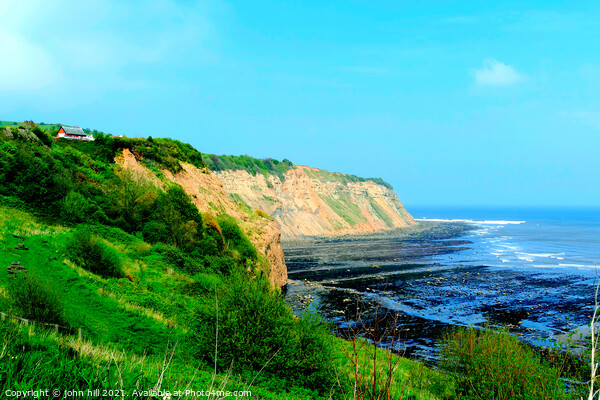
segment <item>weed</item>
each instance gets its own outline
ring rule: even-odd
[[[540,356],[532,349],[522,344],[505,329],[493,329],[489,327],[479,331],[472,327],[457,329],[445,336],[441,353],[441,367],[457,378],[459,396],[464,399],[506,400],[515,399],[565,399],[569,398],[560,379],[561,372],[556,368],[541,360]]]

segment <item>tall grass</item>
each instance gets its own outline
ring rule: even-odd
[[[419,363],[399,356],[392,351],[401,336],[402,328],[398,321],[397,315],[385,309],[376,303],[371,311],[362,311],[358,304],[352,319],[346,321],[347,328],[340,333],[346,340],[340,340],[337,350],[344,357],[339,357],[335,365],[335,374],[338,394],[344,399],[361,400],[372,400],[395,399],[400,400],[417,399],[441,399],[452,398],[454,393],[454,381],[451,377],[430,369]]]
[[[0,321],[0,392],[13,391],[67,389],[75,390],[82,393],[67,398],[98,399],[95,390],[122,390],[126,397],[148,399],[161,398],[141,394],[135,395],[133,390],[171,392],[171,399],[213,399],[221,397],[210,395],[200,396],[184,394],[186,389],[191,389],[197,392],[208,389],[229,391],[250,390],[253,398],[269,400],[310,400],[315,399],[311,391],[292,387],[278,393],[260,383],[233,373],[214,374],[210,369],[201,369],[186,360],[186,351],[175,343],[165,342],[161,353],[154,356],[137,355],[117,349],[110,345],[99,345],[70,336],[57,335],[54,331],[39,329],[6,321]],[[184,392],[180,395],[174,395],[178,391]]]
[[[458,386],[458,396],[463,399],[502,400],[523,400],[566,399],[570,398],[561,379],[561,372],[558,368],[547,363],[532,349],[523,344],[516,338],[503,329],[493,329],[489,328],[479,331],[472,327],[465,329],[458,329],[445,336],[441,353],[441,367],[456,378]]]
[[[34,275],[30,275],[17,278],[8,286],[8,291],[13,313],[17,316],[39,322],[53,324],[65,325],[64,310],[63,301],[56,290],[50,286],[49,282],[44,282]]]
[[[122,269],[122,263],[119,254],[112,248],[107,245],[100,239],[92,234],[90,230],[86,228],[79,228],[73,235],[71,240],[68,244],[68,249],[71,257],[89,271],[104,277],[114,277],[119,278],[124,277],[124,273]]]

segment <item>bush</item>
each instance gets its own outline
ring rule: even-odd
[[[159,244],[152,247],[152,251],[157,253],[162,254],[166,261],[170,266],[175,267],[181,269],[185,269],[185,266],[187,257],[185,253],[176,247],[169,245]]]
[[[208,256],[215,256],[219,254],[219,250],[217,242],[215,238],[211,235],[205,234],[202,240],[197,243],[196,247],[192,253],[192,257],[198,258]]]
[[[211,271],[224,275],[228,275],[236,271],[237,264],[232,258],[228,257],[211,256],[206,258],[209,263]]]
[[[168,228],[165,224],[158,221],[150,221],[144,225],[142,231],[142,235],[145,241],[152,244],[161,242],[164,243],[168,243],[170,239],[170,233]]]
[[[193,275],[206,270],[210,267],[205,267],[204,263],[207,261],[202,257],[195,257],[194,253],[190,256],[175,246],[167,245],[160,243],[159,244],[152,246],[151,252],[160,256],[167,265],[189,274]]]
[[[287,159],[280,161],[271,158],[263,159],[257,159],[246,155],[238,156],[229,156],[225,155],[219,156],[212,154],[205,161],[210,168],[215,171],[232,170],[246,170],[250,175],[262,174],[266,176],[273,174],[277,175],[282,181],[285,179],[284,174],[295,165]]]
[[[242,231],[234,218],[228,215],[219,215],[217,220],[228,248],[238,251],[243,259],[257,260],[257,254],[256,250],[245,234]]]
[[[215,241],[219,252],[223,251],[225,247],[225,239],[222,232],[221,228],[219,224],[213,215],[209,211],[203,215],[203,219],[205,231],[205,235],[206,234],[212,237]]]
[[[78,223],[85,222],[90,223],[96,221],[105,223],[106,217],[96,204],[78,192],[69,192],[62,201],[61,217],[66,221]]]
[[[141,230],[145,221],[148,221],[150,215],[155,209],[155,204],[157,197],[156,188],[152,183],[137,175],[130,170],[125,169],[121,169],[106,183],[105,188],[107,204],[107,214],[113,219],[113,223],[129,233]]]
[[[12,307],[16,315],[20,317],[30,319],[39,322],[59,324],[64,325],[64,307],[62,301],[56,291],[51,288],[48,283],[44,283],[34,276],[27,276],[26,278],[14,280],[8,288],[9,296],[12,303]]]
[[[49,133],[43,131],[38,127],[37,126],[32,129],[32,131],[45,146],[51,147],[53,143],[53,141]]]
[[[257,215],[263,218],[270,219],[272,220],[273,218],[271,217],[265,212],[261,209],[256,209],[255,211]]]
[[[117,278],[121,278],[125,276],[122,268],[122,263],[119,255],[115,250],[93,235],[89,229],[85,228],[79,228],[73,235],[68,245],[69,256],[81,266],[91,272],[107,278],[113,277]]]
[[[185,221],[194,221],[200,228],[202,225],[202,217],[196,206],[192,203],[190,198],[181,186],[170,186],[166,192],[160,194],[157,200],[157,207],[161,207],[165,205],[170,205],[178,212]]]
[[[543,362],[533,349],[529,348],[522,344],[505,330],[494,330],[487,328],[481,332],[471,328],[467,329],[459,329],[445,336],[441,357],[441,367],[455,376],[457,380],[459,394],[465,399],[483,399],[487,400],[516,399],[568,399],[564,385],[560,380],[560,371]]]
[[[217,291],[217,301],[201,306],[195,314],[196,328],[191,339],[196,348],[195,357],[206,360],[212,365],[215,361],[215,342],[218,342],[216,363],[219,369],[223,371],[233,364],[233,369],[238,372],[263,370],[264,374],[308,386],[322,393],[331,388],[332,382],[331,337],[318,318],[311,316],[298,321],[285,302],[270,286],[266,279],[257,278],[251,279],[244,273],[236,273],[228,283],[219,287]],[[218,337],[215,336],[218,325]]]
[[[222,279],[218,276],[214,274],[200,273],[194,277],[194,282],[187,286],[187,294],[196,295],[194,294],[212,292],[219,286],[223,284]]]

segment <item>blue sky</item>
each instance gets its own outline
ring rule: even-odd
[[[131,136],[171,137],[190,143],[203,152],[279,158],[332,171],[380,177],[392,183],[405,205],[600,206],[600,40],[600,5],[596,2],[540,2],[326,1],[46,1],[0,1],[0,52],[0,119],[60,122]]]

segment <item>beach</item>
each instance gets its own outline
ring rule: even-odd
[[[297,314],[307,307],[315,308],[336,327],[339,335],[344,335],[348,327],[354,327],[357,314],[365,328],[385,318],[384,326],[395,325],[394,337],[383,340],[401,354],[431,363],[437,360],[437,343],[447,331],[457,326],[504,326],[527,343],[544,346],[552,345],[557,335],[563,335],[588,323],[592,314],[595,268],[581,265],[582,261],[573,262],[577,267],[565,265],[564,260],[581,256],[569,251],[536,253],[528,249],[535,246],[506,235],[508,226],[525,235],[529,228],[523,220],[482,220],[436,221],[421,220],[418,228],[388,232],[382,234],[337,238],[318,238],[283,242],[290,277],[285,298]],[[536,225],[535,237],[548,235]],[[537,260],[546,258],[543,266]]]

